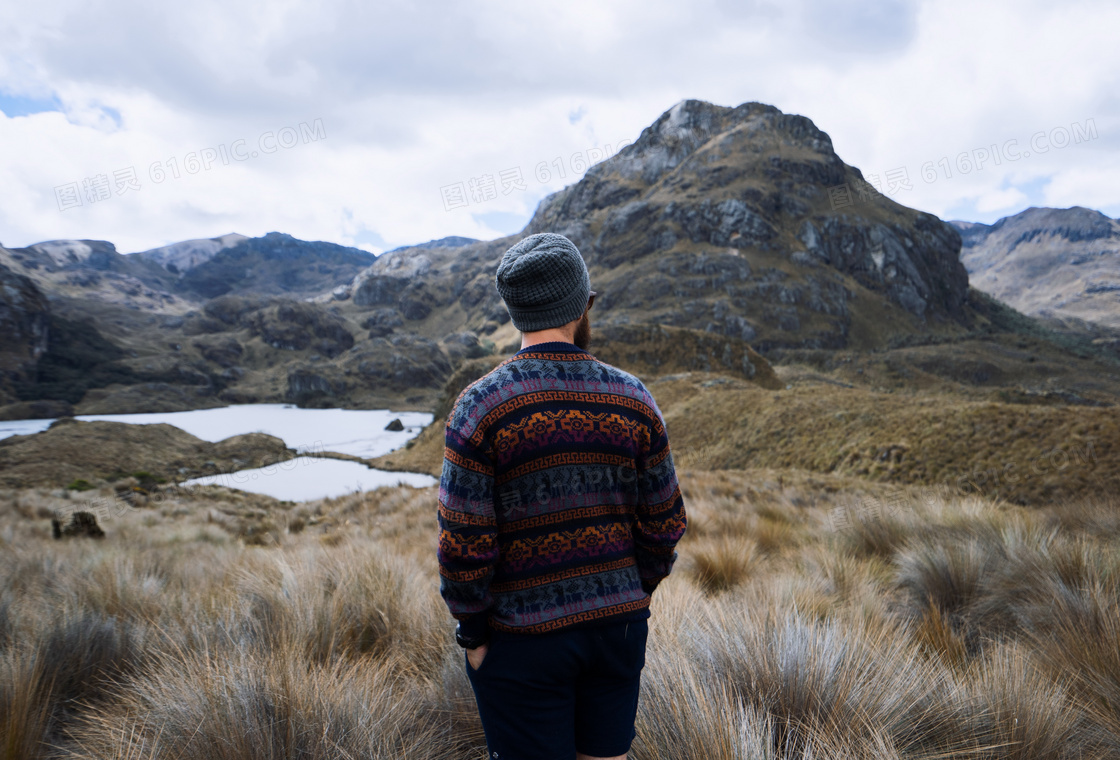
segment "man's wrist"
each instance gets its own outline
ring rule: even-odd
[[[465,648],[472,649],[482,645],[489,640],[489,614],[486,609],[472,614],[460,620],[456,629],[456,641]]]
[[[456,628],[455,634],[457,643],[462,647],[466,649],[475,649],[489,642],[488,630],[482,634],[474,633],[464,633],[461,621]]]

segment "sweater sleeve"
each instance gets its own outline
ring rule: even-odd
[[[667,434],[661,414],[651,397],[653,416],[650,423],[649,436],[640,456],[638,470],[639,502],[633,530],[638,568],[644,590],[650,594],[669,573],[678,555],[674,548],[686,530],[686,513],[672,458]]]
[[[445,433],[445,450],[439,493],[438,516],[439,537],[437,553],[440,576],[440,592],[453,617],[459,621],[465,635],[476,637],[484,635],[487,629],[488,610],[493,601],[489,586],[499,555],[496,518],[493,501],[494,481],[494,464],[484,445],[460,431],[457,415],[451,414]]]

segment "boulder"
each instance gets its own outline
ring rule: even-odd
[[[86,511],[77,511],[71,515],[69,521],[65,524],[57,517],[52,518],[52,534],[57,541],[64,538],[81,537],[100,539],[105,537],[105,533],[98,524],[96,518],[93,513]]]

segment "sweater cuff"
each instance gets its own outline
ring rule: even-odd
[[[487,638],[489,633],[488,617],[489,617],[488,611],[482,611],[471,615],[468,617],[460,619],[459,626],[461,633],[466,637],[472,639],[480,639]]]

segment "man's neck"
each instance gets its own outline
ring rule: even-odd
[[[566,331],[554,328],[544,330],[526,333],[522,333],[522,349],[538,344],[552,342],[565,342],[570,344],[574,344],[574,331]]]

